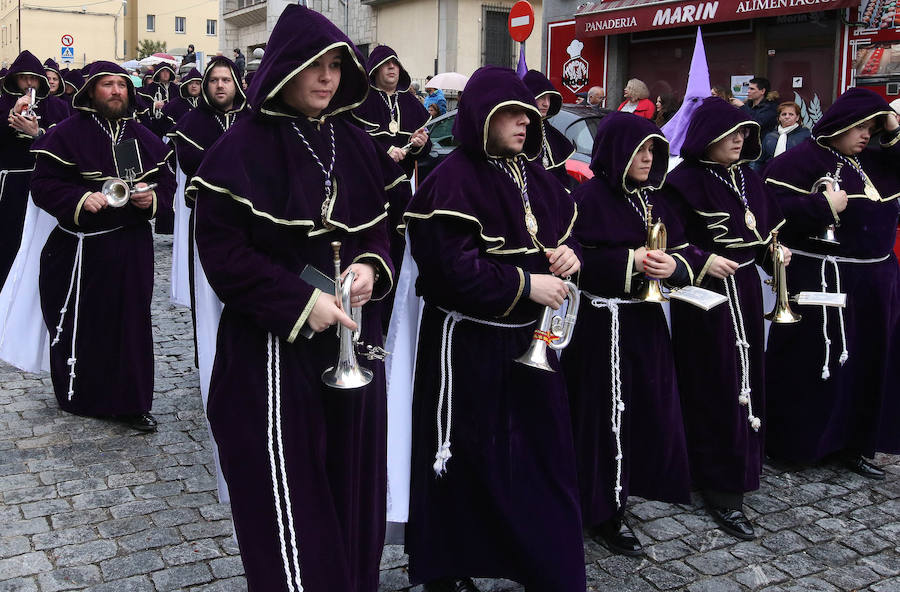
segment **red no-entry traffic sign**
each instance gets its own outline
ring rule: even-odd
[[[68,34],[64,34],[61,38],[61,41],[62,45],[68,47],[73,45],[74,41],[74,39],[72,35]]]
[[[535,22],[535,18],[534,11],[530,3],[526,0],[520,0],[515,3],[510,11],[508,21],[508,29],[511,36],[515,41],[523,42],[529,37],[533,30]]]

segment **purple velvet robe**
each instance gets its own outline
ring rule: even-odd
[[[158,117],[154,115],[153,104],[158,94],[166,104],[167,103],[178,96],[179,88],[175,82],[175,73],[172,67],[166,64],[162,64],[156,67],[153,76],[153,82],[139,89],[138,93],[145,99],[150,110],[148,117],[144,120],[144,124],[152,131],[161,138],[165,135],[171,125],[164,114],[160,112]],[[166,84],[160,83],[160,75],[163,70],[169,71],[170,75],[170,81]]]
[[[684,257],[679,253],[687,248],[676,213],[654,192],[664,184],[668,162],[668,145],[658,128],[650,121],[628,113],[612,112],[599,123],[591,167],[596,176],[576,188],[572,195],[578,205],[579,216],[573,231],[582,248],[585,264],[579,280],[583,298],[573,339],[561,356],[568,388],[576,450],[584,525],[595,526],[623,512],[628,495],[676,503],[689,503],[690,480],[686,444],[671,341],[662,307],[657,303],[618,303],[618,341],[622,400],[624,404],[619,435],[623,457],[620,466],[615,459],[619,451],[612,428],[615,402],[611,337],[611,309],[591,306],[593,296],[609,299],[631,300],[639,291],[645,277],[634,267],[634,250],[647,244],[647,228],[641,213],[650,203],[654,220],[661,219],[667,228],[669,253],[679,259],[685,280],[691,280]],[[654,140],[652,174],[639,191],[630,181],[626,183],[626,173],[638,148],[649,139]],[[621,491],[617,497],[615,490],[619,470]]]
[[[178,96],[169,101],[163,109],[163,115],[169,125],[165,135],[171,135],[172,130],[181,117],[198,106],[199,97],[190,97],[188,90],[188,84],[193,81],[202,82],[203,77],[196,68],[192,68],[184,77],[180,83]]]
[[[0,283],[4,282],[18,250],[21,241],[29,187],[29,178],[35,162],[34,157],[30,152],[33,142],[33,137],[21,133],[6,122],[6,116],[23,93],[17,86],[15,74],[32,74],[40,78],[40,84],[36,92],[37,104],[34,111],[40,118],[39,125],[45,132],[68,116],[68,110],[64,102],[56,97],[48,96],[49,88],[43,66],[38,59],[26,50],[17,56],[4,80],[0,97],[0,113],[5,114],[0,135]]]
[[[821,291],[823,266],[829,292],[837,292],[837,279],[848,300],[846,309],[827,308],[827,333],[831,343],[827,365],[823,326],[823,308],[814,305],[794,308],[803,318],[799,324],[771,325],[766,358],[769,426],[766,447],[774,457],[810,463],[840,450],[872,457],[876,451],[900,454],[900,384],[897,373],[900,366],[900,270],[892,250],[898,222],[900,187],[897,165],[900,160],[900,142],[895,134],[880,136],[857,159],[881,195],[881,201],[872,201],[865,196],[863,178],[850,163],[828,148],[828,139],[862,121],[874,118],[879,124],[891,107],[869,90],[851,88],[832,105],[813,130],[814,137],[772,161],[763,173],[788,221],[779,237],[788,247],[813,255],[794,254],[787,272],[789,292]],[[833,211],[823,193],[813,191],[814,182],[827,173],[833,174],[842,162],[840,187],[848,193],[848,206],[841,214]],[[827,225],[837,223],[837,246],[810,239]],[[866,261],[829,263],[821,259],[828,255]],[[839,361],[844,348],[849,354],[844,364]]]
[[[43,316],[52,337],[61,337],[50,349],[51,378],[61,408],[72,413],[99,417],[149,412],[152,404],[154,369],[150,307],[153,283],[153,249],[148,220],[154,216],[160,203],[170,203],[175,189],[174,176],[165,163],[169,152],[160,140],[129,116],[111,123],[91,113],[86,92],[80,92],[74,101],[80,110],[34,143],[36,162],[31,191],[36,204],[56,217],[60,225],[51,233],[42,252],[39,284]],[[82,207],[87,194],[99,190],[106,179],[122,176],[114,161],[111,134],[123,141],[137,139],[144,170],[138,174],[137,182],[158,183],[152,205],[146,210],[129,203],[120,208],[108,207],[92,214]],[[79,293],[67,302],[78,240],[74,233],[104,233],[83,238],[83,262]],[[112,73],[128,76],[115,64],[100,62],[94,64],[94,77]],[[73,393],[70,398],[70,358],[75,358]],[[68,308],[60,325],[61,308]],[[73,331],[76,351],[72,353]]]
[[[381,45],[373,49],[366,63],[370,88],[365,102],[353,110],[353,117],[358,123],[376,142],[385,152],[392,146],[402,147],[407,144],[412,133],[421,128],[429,118],[428,112],[417,98],[408,91],[411,81],[410,76],[401,64],[398,85],[395,94],[390,96],[376,86],[375,77],[377,69],[388,60],[393,59],[400,63],[397,53],[387,45]],[[428,140],[420,149],[410,148],[408,156],[398,163],[408,178],[413,178],[415,162],[430,153],[432,141]],[[392,119],[388,101],[394,106],[396,101],[395,119],[399,124],[398,132],[393,132],[388,128]],[[391,207],[399,210],[396,214],[399,222],[399,216],[405,208],[406,202],[396,204],[392,202]]]
[[[540,158],[544,168],[550,172],[567,188],[571,187],[573,179],[566,170],[566,162],[575,152],[574,146],[561,132],[544,120],[543,125],[544,138]],[[562,97],[546,76],[535,70],[529,70],[523,78],[525,84],[534,95],[535,100],[543,96],[548,96],[550,100],[550,107],[544,119],[552,117],[560,111],[562,104]]]
[[[765,263],[772,232],[783,224],[782,215],[761,179],[744,164],[757,158],[760,150],[758,125],[740,111],[718,98],[708,98],[695,110],[680,154],[686,159],[668,175],[662,197],[680,210],[687,240],[698,249],[692,263],[695,284],[726,295],[726,281],[711,277],[706,273],[713,254],[726,257],[742,265],[733,277],[738,297],[707,311],[676,301],[671,306],[673,343],[687,437],[692,479],[700,489],[738,494],[759,488],[766,423],[765,402],[763,313],[761,287],[755,263]],[[738,161],[727,168],[707,160],[705,153],[712,141],[744,126],[751,128]],[[748,354],[749,405],[740,403],[743,367],[736,344],[738,340],[732,315],[733,304],[735,318],[742,318]],[[745,222],[745,209],[736,192],[743,176],[748,207],[755,217],[756,228],[751,230]],[[751,424],[751,416],[760,420],[758,432]]]
[[[410,514],[405,536],[412,581],[426,581],[446,576],[504,577],[522,582],[530,592],[583,592],[585,588],[583,549],[571,427],[563,377],[513,362],[528,348],[541,307],[526,297],[526,274],[549,273],[544,249],[566,244],[580,252],[570,233],[576,212],[573,201],[541,166],[520,156],[514,160],[486,156],[484,132],[491,109],[508,100],[527,109],[531,119],[524,154],[532,159],[540,149],[540,119],[530,93],[512,70],[487,66],[476,71],[468,82],[453,132],[463,146],[449,156],[421,185],[404,217],[409,229],[411,251],[420,269],[416,289],[426,302],[418,340],[413,406]],[[468,316],[452,327],[452,425],[450,457],[442,477],[435,474],[438,413],[442,376],[442,335],[453,318],[445,310]],[[491,162],[527,176],[528,196],[539,227],[536,241],[526,232],[522,194],[509,175]],[[519,327],[498,327],[483,323],[515,324]],[[547,356],[558,371],[556,356]]]
[[[337,361],[339,343],[333,327],[308,339],[299,334],[321,293],[299,277],[307,264],[333,276],[331,241],[340,240],[343,267],[355,261],[369,262],[381,273],[373,297],[382,298],[392,286],[392,267],[389,260],[385,186],[393,182],[384,176],[395,169],[361,130],[339,115],[362,101],[367,87],[361,56],[347,37],[321,15],[297,4],[286,7],[273,31],[249,99],[255,115],[241,118],[207,153],[196,175],[196,237],[200,258],[211,285],[224,304],[208,401],[208,415],[230,494],[235,528],[250,591],[288,591],[288,580],[308,591],[372,592],[377,589],[385,526],[386,449],[386,400],[383,363],[359,359],[376,374],[370,385],[353,391],[332,390],[324,385],[320,375]],[[276,90],[301,67],[336,46],[343,49],[341,84],[325,112],[314,121],[285,106]],[[325,176],[293,126],[300,130],[327,168],[330,164],[330,129],[334,129],[336,159],[333,171],[336,195],[322,218]],[[368,344],[381,345],[380,321],[365,306],[360,337]]]

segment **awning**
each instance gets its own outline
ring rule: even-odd
[[[859,5],[859,0],[647,0],[609,0],[604,2],[592,1],[581,5],[576,12],[576,37],[581,38],[686,26],[807,12],[839,9]]]

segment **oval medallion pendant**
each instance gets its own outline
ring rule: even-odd
[[[757,225],[755,215],[748,209],[746,209],[744,218],[746,226],[751,230],[755,230]]]
[[[388,127],[390,132],[393,134],[395,134],[399,131],[400,127],[398,122],[394,120],[391,120]]]
[[[864,191],[867,198],[873,201],[881,201],[881,197],[876,187],[867,179],[865,184]]]
[[[535,216],[528,210],[525,215],[525,220],[526,228],[530,235],[535,237],[538,231],[538,224]]]

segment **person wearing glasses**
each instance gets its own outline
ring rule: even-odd
[[[764,347],[762,292],[755,264],[768,264],[772,233],[784,224],[781,212],[759,177],[746,165],[760,154],[759,123],[718,97],[709,97],[694,112],[680,153],[684,160],[669,174],[660,201],[667,201],[681,210],[686,238],[696,250],[692,257],[693,284],[726,295],[727,301],[707,311],[678,301],[672,302],[672,336],[686,431],[692,478],[704,497],[708,512],[724,531],[743,540],[755,538],[753,527],[743,512],[743,493],[759,489],[765,428]]]

